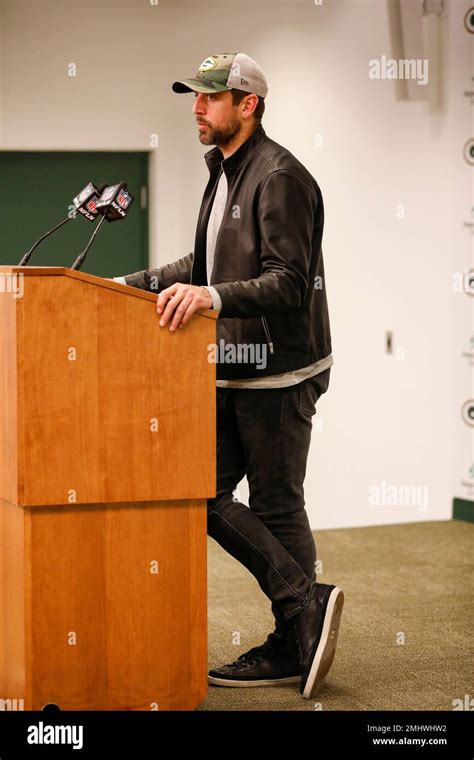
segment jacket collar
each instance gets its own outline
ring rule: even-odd
[[[261,143],[266,136],[263,126],[260,124],[254,131],[239,147],[234,153],[224,160],[223,155],[219,147],[216,147],[204,154],[205,159],[210,172],[218,165],[222,165],[222,167],[227,176],[234,173],[247,159],[253,152],[256,147]]]

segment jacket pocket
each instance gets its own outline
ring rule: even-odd
[[[270,354],[274,354],[274,346],[269,330],[266,318],[267,317],[263,316],[261,318],[265,333],[270,352]]]

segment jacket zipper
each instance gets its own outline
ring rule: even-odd
[[[274,354],[274,347],[268,327],[267,321],[265,316],[261,317],[262,322],[265,332],[270,351],[270,354]]]

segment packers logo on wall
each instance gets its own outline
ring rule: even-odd
[[[474,427],[474,399],[470,399],[463,404],[461,412],[464,421],[469,427]]]
[[[470,138],[464,145],[463,152],[464,158],[469,165],[474,165],[474,139]]]
[[[472,6],[466,13],[464,19],[464,25],[468,32],[473,33],[474,33],[474,9]]]

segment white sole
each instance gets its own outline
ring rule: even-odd
[[[295,676],[272,680],[273,679],[254,681],[238,681],[227,679],[222,679],[210,676],[208,676],[208,683],[219,686],[236,687],[249,687],[272,686],[277,686],[283,684],[301,683],[301,676]]]
[[[303,693],[304,698],[309,699],[313,697],[319,686],[329,670],[334,659],[344,599],[344,594],[341,588],[335,587],[331,593],[328,602],[320,640],[313,659]]]

